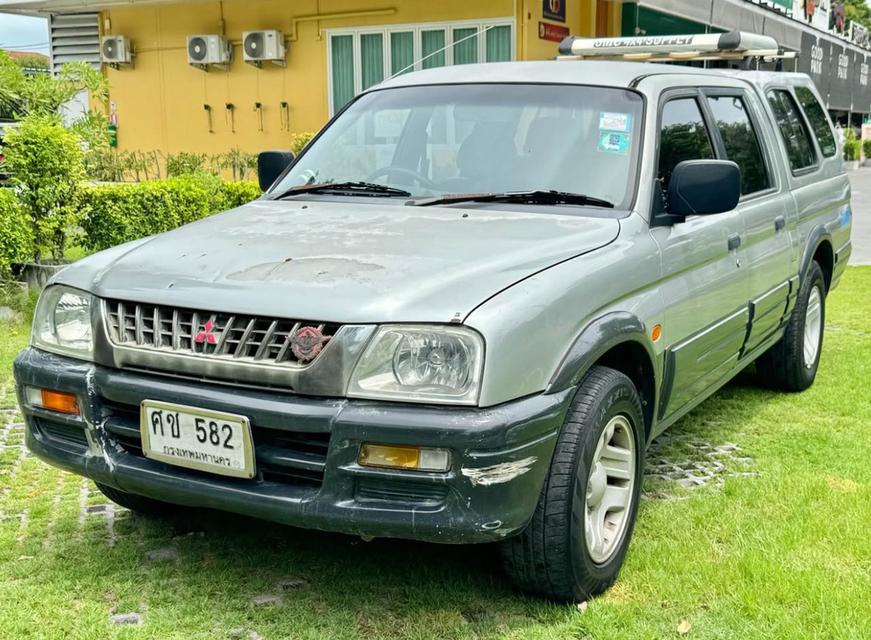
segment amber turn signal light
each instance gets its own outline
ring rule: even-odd
[[[80,411],[76,395],[71,393],[44,389],[40,389],[29,387],[27,390],[27,398],[30,403],[34,405],[42,408],[60,413],[71,415],[80,415]]]
[[[424,471],[447,471],[450,467],[450,452],[443,449],[383,445],[366,443],[360,447],[358,462],[362,466]]]

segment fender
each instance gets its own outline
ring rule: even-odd
[[[651,362],[654,374],[654,388],[656,396],[660,394],[661,368],[660,359],[656,357],[644,323],[634,315],[624,310],[607,314],[596,319],[586,326],[574,341],[544,391],[548,394],[556,393],[578,385],[584,375],[602,355],[615,346],[628,342],[636,342],[643,346]]]
[[[831,233],[825,226],[819,225],[812,230],[808,235],[800,264],[799,277],[802,281],[810,266],[814,255],[817,249],[823,241],[828,241],[831,246],[832,244],[833,254],[835,249],[833,245]]]

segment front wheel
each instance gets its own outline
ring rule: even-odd
[[[822,350],[825,320],[826,287],[822,270],[817,262],[813,262],[801,285],[795,306],[782,339],[757,360],[757,372],[765,385],[779,390],[798,392],[809,388],[814,382],[819,364]]]
[[[559,436],[551,466],[530,524],[521,534],[502,543],[503,562],[507,572],[520,589],[561,601],[581,601],[604,591],[616,580],[628,547],[637,512],[643,474],[644,434],[642,411],[638,392],[629,378],[613,369],[596,365],[587,373],[578,390]]]

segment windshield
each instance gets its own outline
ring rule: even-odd
[[[632,196],[639,144],[642,98],[628,90],[566,85],[526,85],[472,84],[415,86],[375,91],[359,98],[310,145],[273,192],[277,193],[306,184],[360,182],[375,183],[410,192],[413,197],[435,197],[452,194],[550,190],[582,194],[608,201],[619,208],[628,208]]]

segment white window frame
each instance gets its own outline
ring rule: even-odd
[[[515,19],[510,17],[475,20],[396,24],[349,28],[326,29],[328,104],[330,117],[334,116],[333,91],[333,77],[332,38],[336,36],[353,35],[352,47],[354,59],[354,96],[362,92],[362,71],[360,43],[360,36],[364,34],[381,34],[383,39],[384,72],[386,80],[392,76],[392,67],[390,33],[413,33],[413,51],[414,65],[411,70],[417,71],[422,69],[421,62],[422,51],[421,42],[421,31],[443,30],[445,34],[445,66],[453,66],[453,30],[474,27],[479,31],[477,42],[479,63],[485,61],[486,51],[486,29],[493,27],[510,26],[510,61],[516,60],[516,36]]]

